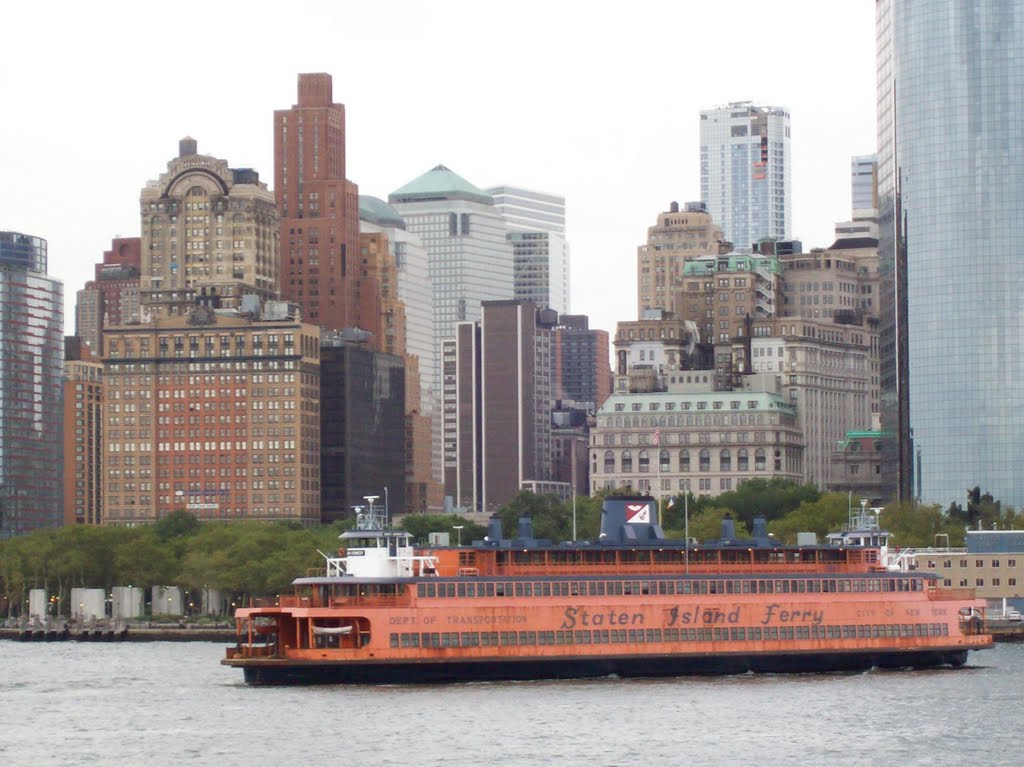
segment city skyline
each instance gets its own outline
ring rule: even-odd
[[[182,136],[193,136],[209,153],[273,178],[273,111],[293,102],[298,72],[326,72],[334,75],[334,100],[347,106],[348,177],[365,193],[383,198],[422,170],[441,163],[484,187],[503,182],[566,196],[568,239],[572,244],[572,311],[591,316],[591,327],[613,330],[616,321],[633,318],[635,286],[634,252],[652,218],[671,200],[699,200],[699,111],[740,99],[785,104],[792,116],[794,181],[793,234],[808,247],[831,245],[833,222],[849,218],[849,157],[875,151],[873,8],[794,3],[775,10],[772,24],[795,39],[829,39],[829,67],[810,67],[807,53],[776,53],[758,59],[758,66],[721,53],[720,41],[695,39],[680,47],[678,29],[692,28],[695,13],[706,28],[730,28],[736,50],[754,50],[765,30],[756,24],[732,27],[735,14],[760,12],[755,4],[687,11],[667,4],[644,5],[623,19],[599,13],[586,21],[591,34],[576,35],[577,15],[570,9],[546,8],[542,26],[530,22],[541,7],[529,5],[494,32],[486,9],[459,2],[428,9],[400,2],[390,10],[300,4],[294,15],[268,25],[265,14],[213,7],[204,11],[203,26],[232,29],[233,37],[250,41],[246,75],[230,88],[179,90],[175,70],[124,67],[125,60],[144,61],[150,49],[177,46],[180,57],[208,56],[188,20],[162,19],[156,29],[127,5],[113,4],[105,36],[120,45],[104,46],[64,33],[84,9],[68,9],[68,23],[46,37],[74,67],[40,56],[18,38],[0,53],[0,91],[30,119],[4,121],[0,138],[0,169],[6,182],[0,194],[0,226],[48,239],[52,274],[64,281],[68,307],[113,237],[138,236],[138,193]],[[529,82],[532,99],[509,101],[492,70],[458,65],[514,42],[528,32],[554,54],[522,61],[517,83]],[[40,11],[20,7],[12,11],[12,24],[25,29],[43,25]],[[447,81],[458,98],[439,98],[435,89],[418,83]],[[307,12],[319,21],[306,37],[289,33],[308,26]],[[453,41],[443,52],[432,42],[441,33]],[[621,46],[622,56],[606,57],[608,44]],[[628,39],[645,39],[643,47],[628,51]],[[81,189],[88,189],[93,201],[82,207]],[[162,104],[161,93],[185,94]],[[14,64],[32,59],[30,71]],[[70,120],[76,140],[66,140]],[[286,42],[302,38],[301,50]]]

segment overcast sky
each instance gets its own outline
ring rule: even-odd
[[[616,321],[636,318],[636,249],[668,202],[699,200],[699,110],[739,100],[783,106],[792,114],[793,233],[807,248],[831,244],[833,223],[850,217],[850,156],[875,152],[874,3],[869,0],[779,0],[775,2],[478,2],[216,2],[186,5],[139,3],[9,3],[3,11],[4,40],[0,45],[0,226],[49,240],[49,272],[64,281],[66,333],[74,332],[73,300],[114,236],[139,236],[139,190],[166,169],[183,135],[195,137],[202,153],[226,159],[232,167],[253,167],[273,187],[272,111],[295,104],[297,72],[331,72],[335,101],[346,104],[348,175],[364,193],[382,197],[440,162],[481,188],[506,182],[567,197],[567,236],[572,246],[572,311],[591,315],[591,326],[613,331]]]

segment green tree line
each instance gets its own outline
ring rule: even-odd
[[[114,586],[176,585],[190,590],[217,589],[245,602],[250,596],[268,596],[288,591],[293,578],[323,567],[321,552],[335,552],[344,524],[306,528],[294,524],[249,522],[201,522],[180,510],[150,526],[128,528],[80,526],[43,530],[0,542],[0,614],[19,615],[24,610],[30,589],[41,588],[68,605],[71,588],[102,588],[108,591]],[[840,529],[859,500],[843,494],[821,492],[811,486],[776,480],[752,480],[714,498],[678,495],[661,500],[661,522],[668,538],[683,538],[688,524],[689,537],[702,541],[718,538],[726,514],[734,520],[737,537],[748,537],[755,517],[766,518],[768,529],[781,543],[795,543],[798,532],[814,532],[821,541],[827,533]],[[966,505],[889,504],[879,515],[880,526],[892,533],[892,544],[899,547],[963,546],[966,529],[1024,529],[1024,514],[1003,505],[988,493],[975,488],[967,491]],[[534,537],[559,542],[573,539],[594,540],[599,533],[603,493],[568,504],[555,497],[521,492],[497,512],[505,538],[516,538],[519,518],[530,517]],[[408,515],[401,524],[419,543],[426,543],[430,532],[448,532],[451,544],[482,540],[488,533],[486,522],[455,515]]]

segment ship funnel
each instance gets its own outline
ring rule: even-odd
[[[763,517],[758,517],[753,520],[752,531],[752,538],[758,541],[765,540],[768,538],[767,526],[766,521]]]
[[[518,524],[518,538],[524,540],[533,540],[532,520],[529,516],[519,517]]]
[[[735,523],[731,516],[727,514],[722,520],[721,525],[721,538],[722,542],[735,540],[736,536],[735,531]]]
[[[500,517],[496,515],[492,515],[489,520],[487,537],[490,542],[499,543],[502,539],[502,525]]]
[[[665,539],[659,523],[657,502],[649,496],[613,496],[605,499],[602,506],[601,530],[599,542],[603,544],[620,544],[630,542],[651,542]]]

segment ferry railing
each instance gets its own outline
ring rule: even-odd
[[[684,560],[670,563],[617,564],[613,563],[584,563],[537,565],[514,565],[495,566],[494,577],[532,576],[598,575],[602,574],[621,575],[680,574],[686,566]],[[761,576],[816,573],[821,574],[837,574],[864,573],[863,564],[839,563],[769,563],[733,564],[697,563],[690,561],[689,573],[700,575],[710,575],[755,574]]]

